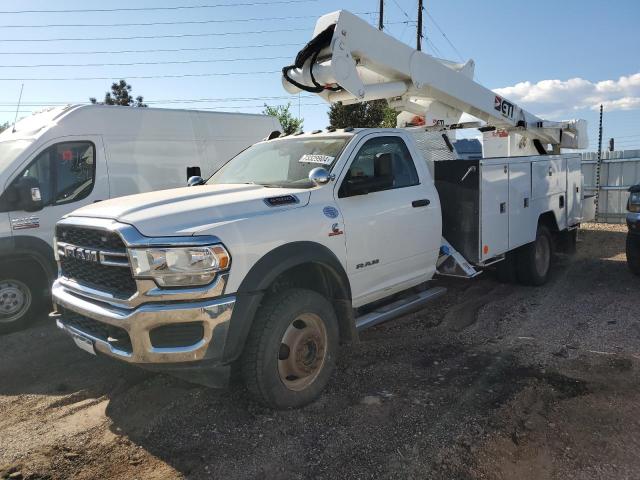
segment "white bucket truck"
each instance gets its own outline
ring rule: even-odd
[[[55,224],[62,216],[82,206],[120,196],[186,185],[188,176],[197,175],[210,175],[233,155],[280,127],[275,118],[261,115],[90,105],[71,105],[47,110],[24,119],[0,134],[0,333],[18,329],[34,318],[38,308],[44,305],[50,286],[57,274],[52,245]]]
[[[436,273],[472,277],[491,264],[501,265],[504,274],[536,286],[547,281],[555,247],[571,247],[581,220],[582,193],[579,155],[559,155],[560,149],[585,147],[584,121],[545,122],[472,81],[472,64],[456,65],[413,50],[344,10],[319,18],[313,39],[299,54],[294,65],[283,70],[286,89],[311,91],[330,101],[352,102],[383,98],[400,111],[399,124],[418,116],[426,126],[412,128],[327,130],[275,138],[253,145],[225,165],[200,186],[149,193],[95,204],[68,214],[57,226],[57,252],[61,269],[53,288],[56,322],[85,350],[149,368],[172,372],[211,385],[224,384],[232,367],[236,365],[249,391],[264,403],[277,408],[299,407],[315,399],[331,377],[339,343],[356,341],[359,330],[414,310],[443,294],[444,289],[429,283]],[[458,125],[461,112],[468,112],[484,122],[476,127],[507,132],[509,157],[458,161],[448,136]]]

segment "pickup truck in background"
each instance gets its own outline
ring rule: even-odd
[[[581,219],[582,192],[579,154],[457,160],[445,134],[416,129],[349,129],[285,136],[257,143],[228,162],[206,181],[192,181],[196,186],[146,193],[92,204],[67,215],[56,226],[55,248],[61,272],[53,287],[56,323],[83,349],[151,369],[157,369],[212,386],[225,385],[233,366],[238,369],[249,391],[262,403],[277,408],[300,407],[315,399],[327,384],[334,368],[339,344],[356,341],[360,330],[417,309],[443,294],[445,289],[431,283],[435,273],[473,278],[485,267],[502,265],[505,275],[529,285],[542,285],[548,278],[555,248],[572,249]],[[440,152],[435,162],[430,154]]]
[[[640,276],[640,185],[634,185],[629,188],[629,197],[627,203],[627,209],[626,222],[628,230],[626,241],[626,252],[627,264],[632,273]]]

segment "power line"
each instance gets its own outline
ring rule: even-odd
[[[198,20],[186,21],[152,22],[135,23],[87,24],[58,24],[18,25],[14,24],[4,25],[0,25],[0,28],[42,28],[65,27],[119,27],[142,26],[175,25],[203,24],[222,23],[232,23],[258,21],[285,20],[289,20],[317,18],[317,16],[304,15],[306,16],[259,17],[253,18],[219,19]],[[373,12],[357,12],[356,15],[366,15]]]
[[[393,2],[396,6],[404,15],[407,19],[411,20],[410,16],[407,13],[400,5],[397,1],[398,0],[393,0]]]
[[[149,65],[189,64],[204,63],[230,62],[243,61],[279,60],[290,58],[290,56],[278,56],[276,57],[265,57],[243,58],[219,59],[193,60],[170,61],[148,62],[113,63],[97,63],[75,64],[46,64],[24,65],[0,65],[0,68],[29,68],[52,67],[91,67],[114,66],[126,66]]]
[[[151,104],[154,103],[198,103],[200,102],[211,103],[233,101],[261,101],[270,100],[293,99],[292,95],[282,95],[278,96],[267,96],[245,97],[220,97],[198,98],[166,99],[161,99],[151,100],[145,99],[145,103]],[[45,106],[79,104],[87,103],[84,101],[35,101],[33,102],[22,102],[21,106]],[[18,104],[14,102],[15,103],[0,103],[0,106],[15,106]],[[300,98],[317,98],[313,95],[305,95]]]
[[[260,30],[254,31],[222,32],[183,34],[157,35],[141,36],[113,37],[99,37],[77,38],[55,38],[33,39],[0,39],[0,42],[41,42],[64,41],[96,41],[119,40],[151,39],[170,38],[197,37],[236,35],[261,34],[268,33],[277,33],[297,31],[308,31],[308,28],[297,28],[293,29]]]
[[[182,5],[158,7],[131,7],[100,9],[73,9],[51,10],[29,10],[7,11],[0,11],[0,14],[13,14],[36,13],[89,13],[96,12],[100,13],[109,12],[155,11],[186,10],[231,7],[282,4],[307,3],[316,2],[319,0],[275,0],[266,2],[256,2],[216,4]]]
[[[461,61],[464,62],[464,58],[459,51],[451,41],[433,17],[428,11],[429,10],[425,10],[426,15],[428,16],[447,42],[455,52],[458,56]]]
[[[299,46],[299,43],[282,43],[278,44],[239,45],[215,47],[200,47],[184,48],[162,49],[143,49],[121,50],[83,51],[29,52],[4,52],[0,51],[0,55],[81,55],[112,54],[135,53],[165,53],[172,52],[195,51],[224,50],[230,49],[253,48],[278,47],[291,46]]]
[[[280,69],[275,71],[259,71],[237,72],[225,72],[205,73],[183,74],[155,75],[144,75],[140,76],[122,75],[103,77],[64,77],[44,78],[4,78],[0,77],[0,81],[72,81],[95,80],[115,80],[125,77],[128,79],[149,79],[172,78],[201,77],[226,76],[243,75],[255,75],[281,73]]]
[[[205,107],[200,107],[196,110],[211,110],[232,109],[255,108],[264,108],[264,104],[246,105],[227,106]],[[328,102],[318,102],[316,103],[301,103],[302,107],[329,106]],[[38,112],[35,110],[21,110],[17,113],[33,113]],[[15,110],[0,110],[0,113],[15,113]],[[276,107],[279,106],[287,106],[285,105],[272,105]],[[88,105],[90,104],[85,102],[84,104]]]

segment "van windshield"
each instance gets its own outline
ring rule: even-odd
[[[7,141],[0,142],[0,170],[4,170],[34,141],[31,140],[11,140]]]
[[[255,184],[271,187],[309,188],[315,186],[308,178],[309,172],[316,167],[323,167],[330,171],[339,155],[351,137],[346,136],[324,138],[296,137],[259,143],[248,148],[229,161],[208,180],[207,184]]]

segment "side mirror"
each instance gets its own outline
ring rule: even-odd
[[[333,175],[323,167],[316,167],[310,171],[308,177],[310,181],[316,185],[324,185],[328,183],[332,180],[335,179],[335,175]]]
[[[191,176],[188,180],[187,185],[190,187],[194,186],[203,185],[205,184],[205,180],[200,176]]]
[[[28,212],[35,212],[43,209],[43,205],[39,182],[36,178],[30,177],[22,177],[15,185],[17,197],[17,207]]]
[[[365,177],[355,177],[349,178],[346,182],[346,195],[351,196],[362,195],[377,191],[389,189],[393,187],[393,178],[390,174],[386,176],[374,177],[363,176]]]

